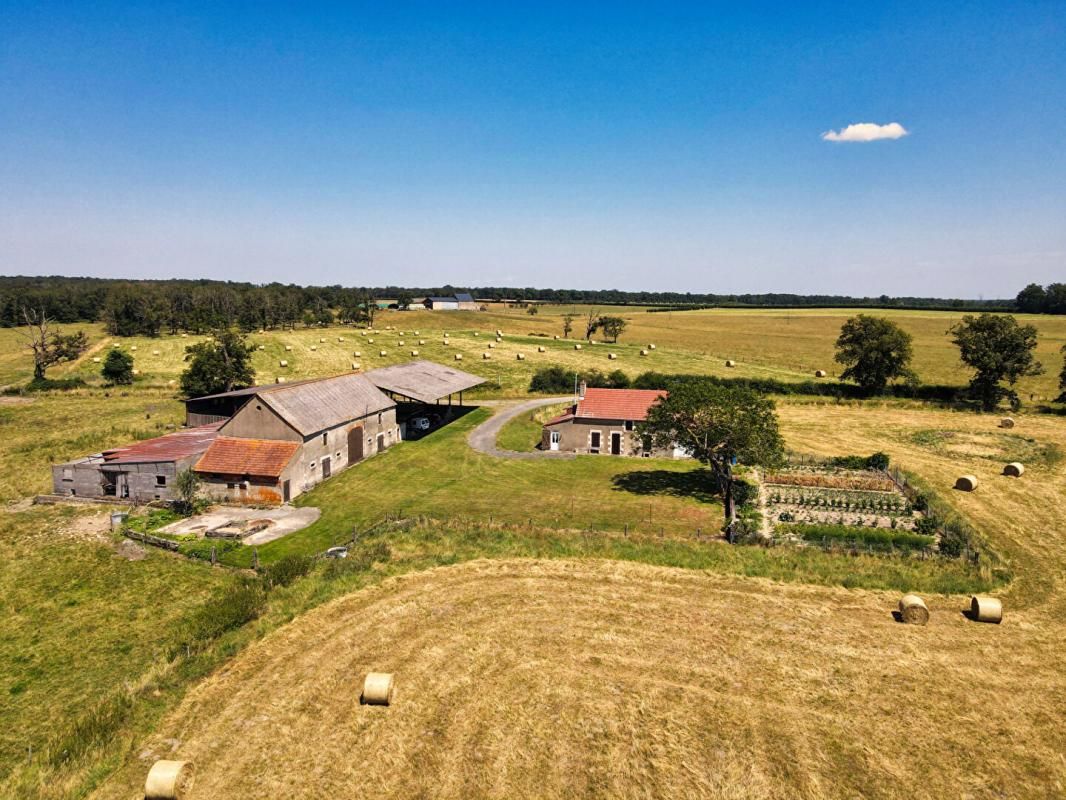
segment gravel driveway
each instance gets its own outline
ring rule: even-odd
[[[529,452],[523,452],[499,449],[496,444],[497,436],[504,425],[513,419],[543,406],[573,401],[573,396],[564,396],[501,404],[493,416],[473,430],[468,436],[468,443],[475,450],[494,457],[513,459],[541,459],[545,458],[570,459],[574,458],[574,454],[565,452],[536,450]]]

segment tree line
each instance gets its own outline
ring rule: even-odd
[[[365,320],[375,312],[379,298],[388,298],[403,306],[416,297],[453,294],[464,290],[485,301],[546,302],[565,304],[638,305],[700,307],[736,306],[851,307],[981,310],[1041,310],[1045,313],[1066,313],[1066,287],[1058,283],[1045,288],[1029,286],[1014,300],[978,300],[908,297],[856,297],[840,295],[756,294],[721,294],[606,290],[548,289],[508,287],[355,287],[241,283],[210,280],[131,280],[92,278],[0,276],[0,327],[23,325],[22,309],[33,308],[57,323],[104,322],[113,335],[154,335],[166,331],[200,332],[230,325],[247,331],[343,321]]]

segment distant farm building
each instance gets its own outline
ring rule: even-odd
[[[582,384],[577,402],[560,415],[543,425],[541,449],[582,454],[598,454],[647,457],[651,456],[681,458],[687,455],[680,449],[654,450],[649,440],[641,438],[637,431],[637,424],[647,419],[649,408],[667,393],[659,390],[587,388]]]
[[[471,294],[467,293],[459,293],[449,296],[432,296],[424,298],[423,305],[430,310],[479,310],[479,306]]]

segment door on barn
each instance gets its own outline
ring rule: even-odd
[[[331,475],[331,458],[327,456],[322,458],[322,467],[323,479],[329,478]]]
[[[377,434],[377,452],[382,452],[385,448],[385,435],[381,433]]]
[[[348,431],[348,460],[350,464],[361,460],[364,456],[364,449],[363,426],[356,426]]]

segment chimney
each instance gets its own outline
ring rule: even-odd
[[[586,381],[582,380],[579,385],[579,400],[583,400],[585,397],[587,386]]]

